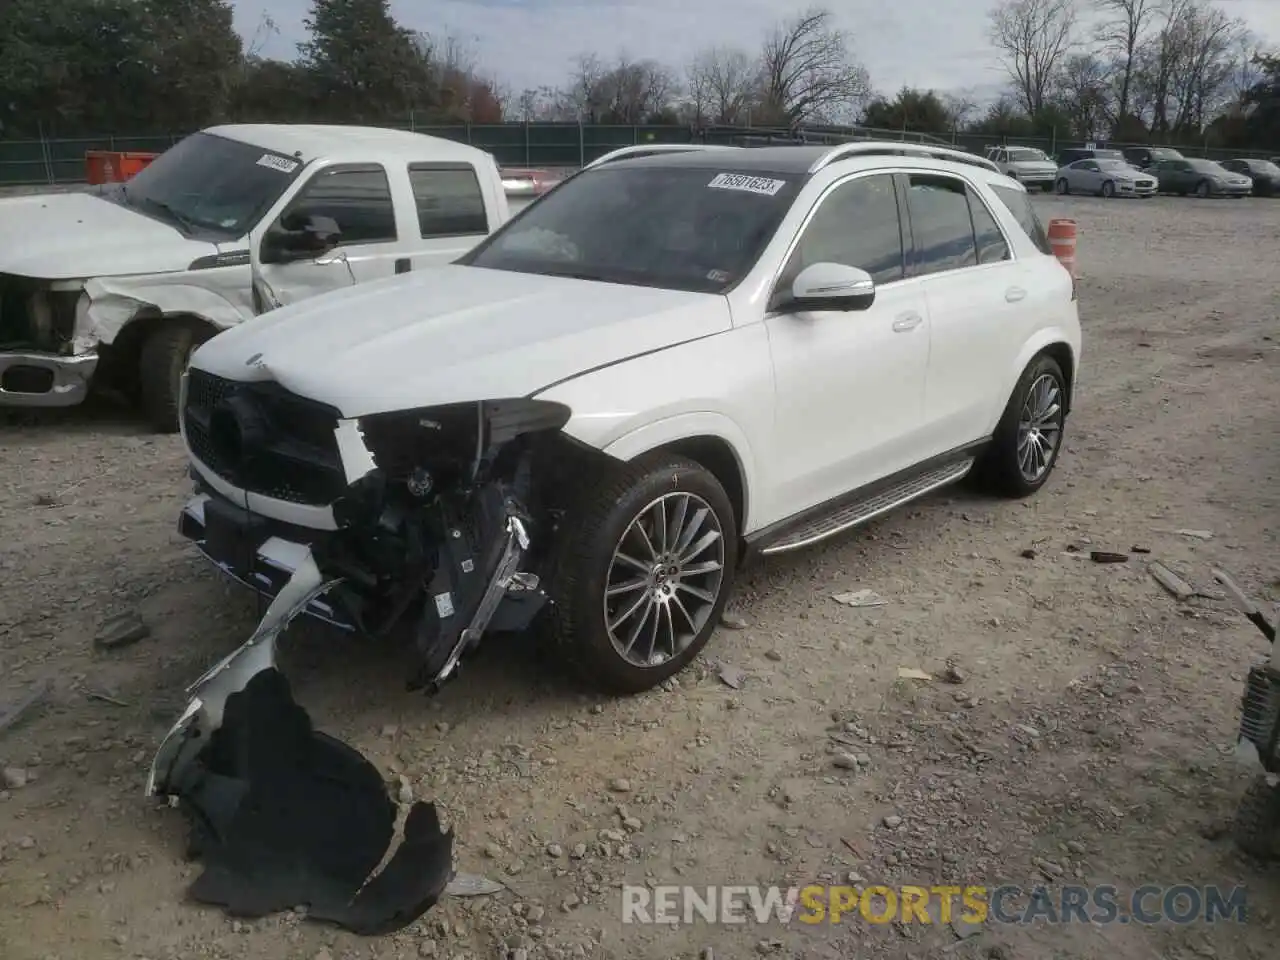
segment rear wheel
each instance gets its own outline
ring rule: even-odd
[[[212,337],[216,331],[204,322],[191,317],[178,317],[160,319],[144,341],[139,356],[138,379],[143,410],[154,429],[162,433],[173,433],[179,430],[179,403],[181,379],[189,363],[191,355],[198,346]]]
[[[593,484],[572,516],[566,517],[551,587],[553,600],[551,629],[583,679],[611,693],[632,694],[652,688],[685,668],[708,642],[728,599],[737,560],[738,535],[733,507],[717,478],[697,463],[674,455],[660,454],[634,462]]]
[[[1069,185],[1066,178],[1060,178],[1056,181],[1055,188],[1055,192],[1059,195],[1067,195],[1069,192]]]
[[[1031,362],[1020,377],[993,436],[991,445],[978,465],[976,478],[984,488],[999,495],[1016,498],[1033,494],[1046,483],[1054,468],[1061,448],[1065,424],[1066,378],[1060,366],[1050,355],[1042,354]]]

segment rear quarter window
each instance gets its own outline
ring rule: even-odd
[[[1014,217],[1027,235],[1042,253],[1052,256],[1052,249],[1043,226],[1032,206],[1028,194],[1024,191],[993,184],[992,188],[1003,204]]]

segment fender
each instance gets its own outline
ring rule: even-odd
[[[610,443],[603,449],[604,453],[618,460],[628,461],[666,445],[697,437],[713,437],[725,442],[733,454],[742,483],[743,495],[743,515],[742,534],[749,533],[752,525],[752,492],[755,488],[755,474],[753,453],[749,442],[740,427],[725,415],[710,411],[693,411],[662,418],[630,430]]]
[[[89,301],[84,316],[84,329],[77,331],[77,337],[110,345],[128,324],[141,314],[158,315],[190,315],[205,321],[220,331],[254,317],[250,297],[248,266],[231,266],[212,269],[144,277],[90,279],[84,286]]]
[[[1074,370],[1068,388],[1068,403],[1075,394],[1075,385],[1078,380],[1080,356],[1080,342],[1078,338],[1074,338],[1066,327],[1054,326],[1041,329],[1023,345],[1014,363],[1007,372],[1002,395],[1006,403],[1023,372],[1035,356],[1041,353],[1048,347],[1060,344],[1066,345],[1071,352]],[[1004,413],[1004,404],[996,411],[989,427],[993,432]]]

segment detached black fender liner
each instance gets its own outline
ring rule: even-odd
[[[190,855],[205,862],[205,870],[189,890],[194,900],[223,907],[232,916],[256,918],[306,904],[310,919],[331,922],[360,935],[384,935],[413,923],[441,898],[452,876],[453,831],[443,832],[434,805],[418,802],[408,812],[402,842],[383,871],[372,877],[393,841],[396,810],[377,768],[352,748],[314,729],[306,712],[293,701],[288,682],[279,671],[271,667],[254,675],[243,690],[227,698],[222,724],[199,755],[170,787],[192,820]]]

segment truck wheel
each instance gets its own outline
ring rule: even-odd
[[[1031,361],[1020,377],[993,436],[991,445],[976,466],[975,478],[982,487],[1001,496],[1020,498],[1034,493],[1044,485],[1052,472],[1061,449],[1065,424],[1066,380],[1060,365],[1050,356],[1043,354]]]
[[[138,374],[143,409],[153,428],[162,433],[173,433],[179,430],[179,401],[181,378],[195,349],[214,335],[215,331],[208,324],[190,317],[160,319],[144,341],[139,355]]]
[[[554,563],[551,627],[554,637],[584,680],[610,693],[633,694],[653,688],[683,669],[707,643],[720,618],[731,589],[737,558],[738,534],[733,508],[721,484],[709,471],[687,458],[661,453],[632,463],[592,484],[571,517],[567,515]]]
[[[1262,860],[1280,859],[1280,786],[1271,786],[1265,777],[1258,776],[1249,786],[1239,804],[1234,825],[1234,838],[1238,848],[1244,853]]]

